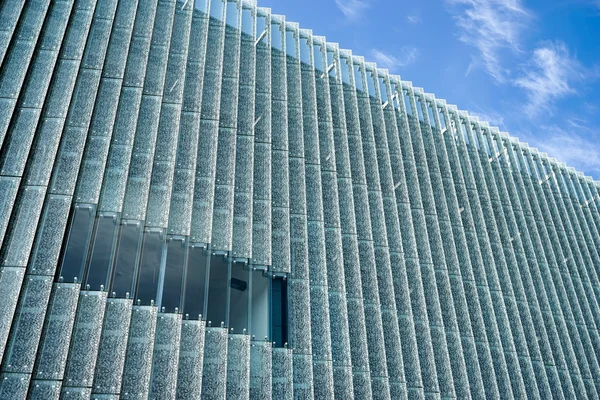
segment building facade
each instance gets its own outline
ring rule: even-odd
[[[600,187],[593,180],[344,49],[248,1],[230,0],[4,0],[0,2],[0,399],[7,399],[442,399],[598,398],[600,391]]]

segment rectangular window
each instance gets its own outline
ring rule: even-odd
[[[91,205],[75,205],[71,221],[60,270],[58,277],[63,277],[63,281],[71,283],[75,281],[75,277],[80,283],[82,281],[83,271],[87,256],[95,217],[95,206]]]
[[[360,91],[364,91],[363,78],[362,73],[358,64],[354,64],[354,72],[355,84],[356,90]]]
[[[281,24],[273,22],[271,24],[271,44],[273,49],[282,50],[283,50]]]
[[[263,275],[263,271],[259,270],[252,270],[252,280],[251,285],[252,289],[251,306],[251,326],[250,333],[258,339],[269,338],[269,295],[270,277]]]
[[[405,90],[404,92],[403,90],[404,96],[404,101],[407,115],[410,116],[414,115],[413,114],[412,105],[411,100],[409,96],[409,92]]]
[[[399,93],[395,83],[391,83],[391,96],[392,94],[394,108],[398,110],[400,109],[400,98],[399,100],[400,93]]]
[[[442,108],[439,108],[438,110],[441,127],[441,129],[442,131],[447,129],[447,124],[445,115],[443,112]]]
[[[266,17],[262,15],[258,15],[256,19],[256,37],[257,41],[261,36],[264,38],[264,32],[265,32],[267,28],[267,24]]]
[[[277,347],[283,347],[284,344],[288,342],[288,331],[287,327],[288,323],[287,285],[287,280],[282,278],[274,278],[271,283],[271,340],[275,345]]]
[[[188,315],[193,319],[198,318],[201,314],[206,316],[205,303],[207,279],[207,273],[208,255],[204,247],[196,247],[192,245],[189,249],[188,254],[187,271],[185,281],[185,288],[183,312]]]
[[[224,0],[213,0],[211,1],[210,12],[210,16],[217,19],[221,21],[223,20],[224,4]]]
[[[245,264],[232,262],[230,285],[229,283],[230,295],[229,322],[228,327],[232,329],[236,333],[241,333],[244,329],[248,330],[249,326],[250,283],[250,272]]]
[[[461,129],[463,137],[464,140],[467,145],[470,145],[469,135],[466,126],[466,122],[463,120],[461,120]]]
[[[210,0],[194,0],[194,5],[195,9],[205,12],[207,11],[208,7],[208,1]]]
[[[91,290],[99,290],[102,288],[108,288],[108,282],[113,262],[113,258],[115,250],[118,228],[119,215],[115,213],[101,213],[97,220],[92,249],[87,268],[86,276],[84,284],[89,286]]]
[[[134,291],[134,283],[136,271],[135,268],[138,263],[138,259],[141,247],[142,231],[142,221],[124,221],[120,229],[115,261],[115,265],[109,292],[114,292],[118,298],[125,298],[127,294],[132,294]]]
[[[165,308],[166,312],[174,312],[176,308],[181,311],[182,296],[184,280],[184,274],[188,249],[187,242],[185,237],[169,237],[167,241],[167,251],[163,286],[160,306]]]
[[[416,97],[416,105],[418,116],[420,122],[424,122],[423,106],[422,105],[421,99],[418,97]]]
[[[334,53],[331,51],[327,51],[327,62],[329,74],[330,77],[336,77],[336,69],[334,63]]]
[[[342,74],[342,79],[343,83],[350,85],[350,64],[348,59],[346,58],[341,58],[342,66],[341,70]]]
[[[150,305],[152,300],[156,302],[161,270],[160,272],[165,242],[164,229],[156,229],[150,228],[145,230],[144,234],[137,286],[135,300],[139,300],[142,305]]]
[[[294,58],[298,58],[298,55],[296,41],[294,34],[294,32],[290,30],[286,31],[286,54]]]
[[[308,42],[308,38],[305,38],[301,37],[300,40],[300,54],[301,62],[310,65],[311,63],[310,47]]]
[[[437,124],[435,120],[432,104],[429,102],[427,102],[427,108],[429,120],[429,123],[433,126],[437,126]]]
[[[246,35],[251,36],[253,35],[253,29],[254,23],[252,14],[252,10],[247,8],[243,8],[242,13],[242,33]]]
[[[235,29],[239,29],[239,10],[237,2],[232,1],[228,1],[227,3],[226,16],[226,24],[231,27]]]
[[[376,74],[372,71],[367,71],[367,84],[368,88],[369,96],[373,97],[377,97],[375,86],[375,81],[374,74]]]
[[[211,322],[213,326],[220,326],[221,322],[225,323],[227,314],[228,285],[229,265],[228,259],[223,255],[212,255],[210,258],[209,277],[207,315],[207,320]]]
[[[313,49],[314,61],[314,65],[315,69],[319,71],[324,72],[326,68],[323,55],[322,46],[318,44],[314,44]]]

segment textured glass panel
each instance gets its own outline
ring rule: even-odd
[[[60,394],[61,388],[60,381],[53,380],[49,381],[36,379],[36,380],[32,380],[28,396],[28,400],[58,400]]]
[[[251,316],[250,334],[258,339],[269,338],[269,291],[270,277],[263,275],[263,272],[259,270],[252,271]]]
[[[248,399],[250,386],[250,339],[249,335],[229,334],[227,357],[228,355],[227,369],[227,399]]]
[[[272,382],[272,392],[273,398],[284,400],[289,400],[293,399],[293,374],[292,351],[291,349],[286,349],[283,348],[279,349],[273,349],[272,365],[273,369],[272,374],[273,375]]]
[[[93,243],[90,254],[90,258],[86,270],[85,284],[89,286],[91,290],[100,290],[101,287],[107,288],[113,263],[114,254],[118,230],[118,214],[114,214],[110,213],[106,214],[101,213],[98,218]]]
[[[210,268],[207,310],[207,320],[212,322],[214,326],[219,326],[220,323],[226,321],[226,314],[228,294],[228,273],[229,263],[227,257],[220,255],[212,255],[210,262]]]
[[[17,98],[21,89],[22,84],[25,78],[27,71],[27,66],[31,58],[35,43],[31,41],[18,40],[14,42],[13,46],[10,52],[0,76],[0,97],[7,98]]]
[[[228,326],[233,332],[238,333],[248,329],[249,299],[250,301],[250,272],[244,264],[234,262],[232,266],[230,284],[230,295],[229,322]]]
[[[0,376],[0,398],[5,399],[25,399],[28,391],[29,383],[31,376],[28,374],[2,373]]]
[[[12,177],[0,177],[0,243],[3,243],[4,235],[9,223],[9,221],[16,197],[19,185],[20,179]]]
[[[226,399],[227,363],[227,342],[228,337],[227,330],[223,328],[212,328],[208,327],[206,331],[204,361],[202,383],[202,399],[206,400],[219,399]]]
[[[135,268],[138,258],[141,245],[142,229],[140,222],[131,222],[125,221],[120,229],[118,245],[116,253],[114,271],[111,280],[111,284],[109,292],[113,293],[122,298],[129,294],[133,293],[133,288],[135,273]]]
[[[181,330],[181,339],[177,378],[177,388],[176,399],[187,400],[197,399],[201,392],[202,386],[203,362],[204,354],[205,332],[205,325],[204,321],[191,321],[183,320]]]
[[[2,156],[0,157],[1,163],[1,167],[0,174],[10,176],[22,176],[25,165],[34,136],[41,111],[38,109],[31,109],[21,108],[13,117],[13,123],[6,138],[5,145]]]
[[[2,305],[0,308],[0,357],[2,357],[4,353],[6,341],[7,341],[20,291],[25,272],[25,268],[20,268],[2,267],[0,270],[0,296],[3,300]]]
[[[149,398],[154,399],[174,399],[176,394],[177,375],[181,335],[181,327],[182,319],[180,314],[163,314],[159,316],[157,323],[156,334],[152,365],[152,375]]]
[[[189,252],[187,266],[183,312],[188,315],[193,319],[197,319],[200,314],[205,315],[205,292],[207,281],[207,271],[208,255],[206,249],[202,247],[197,247],[191,246]]]
[[[168,312],[174,312],[176,308],[181,311],[183,296],[184,273],[186,266],[188,244],[186,238],[173,237],[169,237],[167,241],[167,252],[161,306]]]
[[[164,231],[160,229],[146,229],[144,234],[142,250],[139,267],[138,278],[136,288],[136,293],[134,297],[137,301],[141,301],[141,305],[148,305],[157,298],[157,292],[159,284],[161,266],[165,241]]]

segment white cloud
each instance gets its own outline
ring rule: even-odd
[[[522,88],[526,93],[527,99],[526,112],[531,116],[535,116],[544,111],[549,111],[551,106],[557,99],[578,93],[572,84],[583,80],[588,74],[575,57],[571,56],[566,46],[563,42],[546,43],[534,51],[530,61],[526,64],[523,74],[512,83],[516,86]]]
[[[419,16],[415,15],[408,15],[406,18],[409,23],[414,24],[419,24],[421,23],[421,19]]]
[[[505,123],[504,118],[500,113],[494,111],[488,112],[477,112],[469,111],[469,114],[476,117],[481,121],[487,122],[492,126],[503,128]]]
[[[459,39],[463,42],[476,48],[479,52],[469,67],[469,71],[475,66],[482,65],[497,82],[504,82],[509,72],[502,64],[501,52],[507,50],[514,52],[519,51],[520,36],[531,17],[530,13],[522,4],[521,0],[446,0],[449,4],[453,5],[452,9],[457,24],[461,29]]]
[[[572,126],[567,130],[555,125],[549,126],[541,126],[539,130],[545,133],[536,135],[528,134],[523,134],[522,138],[528,141],[531,146],[536,147],[570,166],[572,166],[579,170],[585,171],[596,179],[600,179],[600,142],[593,133],[593,129],[589,126],[582,129],[570,129],[574,127]]]
[[[370,6],[367,0],[335,0],[335,2],[338,7],[346,17],[351,20],[355,20],[359,18],[362,12],[366,10]]]
[[[418,56],[418,49],[411,47],[403,47],[398,55],[393,55],[389,53],[386,53],[377,49],[374,49],[370,52],[373,59],[378,65],[378,67],[388,69],[393,72],[393,71],[398,69],[398,68],[407,66],[415,62]]]

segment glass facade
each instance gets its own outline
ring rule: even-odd
[[[352,53],[247,0],[12,0],[0,2],[0,399],[209,399],[598,398],[600,391],[600,186],[593,180]]]

